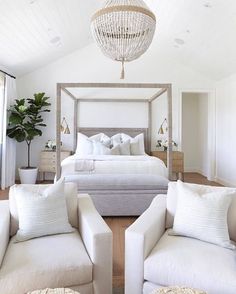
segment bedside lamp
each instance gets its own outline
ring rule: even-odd
[[[63,117],[60,127],[61,133],[66,134],[70,134],[70,130],[67,122],[65,118],[66,117]]]

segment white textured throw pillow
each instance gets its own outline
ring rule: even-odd
[[[121,144],[121,134],[116,134],[115,136],[114,134],[111,138],[111,143],[113,147],[117,146],[117,145]]]
[[[125,141],[124,143],[120,143],[120,144],[116,146],[119,146],[120,154],[121,155],[131,155],[131,149],[130,151],[131,146],[130,144],[130,140]]]
[[[19,229],[16,235],[16,242],[25,241],[34,238],[49,235],[65,233],[69,233],[74,231],[68,220],[68,216],[64,191],[64,180],[61,180],[56,183],[45,190],[42,194],[29,192],[23,186],[22,189],[18,189],[18,192],[16,196],[16,201],[19,217]]]
[[[230,240],[227,221],[228,210],[232,200],[231,193],[225,191],[217,192],[212,192],[201,195],[193,191],[180,181],[178,181],[177,186],[178,192],[178,196],[176,212],[174,220],[173,229],[169,231],[169,235],[178,235],[190,237],[218,245],[226,248],[235,249],[235,247]]]
[[[93,147],[93,155],[110,155],[111,153],[111,149],[107,147],[107,146],[100,142],[94,141],[92,141]]]
[[[120,149],[118,144],[117,146],[116,146],[112,148],[111,149],[110,154],[113,155],[122,155],[120,153]]]
[[[93,148],[92,141],[85,135],[81,133],[78,133],[77,136],[77,143],[76,154],[81,155],[79,156],[86,155],[91,155],[93,152]]]
[[[145,155],[144,138],[144,137],[143,133],[142,133],[138,135],[134,138],[130,137],[129,135],[125,134],[122,133],[121,136],[122,142],[130,141],[130,151],[131,155]]]
[[[110,147],[111,143],[111,139],[106,135],[104,133],[100,133],[92,136],[91,137],[87,137],[87,136],[79,132],[78,134],[77,132],[77,143],[76,154],[81,156],[86,155],[90,155],[94,153],[93,146],[93,142],[99,142],[106,146],[106,147]]]

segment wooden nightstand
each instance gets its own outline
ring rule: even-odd
[[[179,151],[173,151],[173,163],[172,170],[173,168],[173,173],[175,173],[178,179],[184,180],[184,153]],[[153,151],[152,150],[151,155],[159,158],[167,165],[167,152],[165,151]]]
[[[45,178],[45,172],[54,173],[56,173],[56,151],[52,151],[44,150],[40,153],[39,172],[43,174],[43,181]],[[71,151],[61,151],[61,161],[71,155]]]

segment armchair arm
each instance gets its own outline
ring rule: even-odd
[[[125,294],[143,294],[144,270],[144,261],[156,244],[163,234],[165,230],[166,204],[166,195],[159,195],[155,197],[150,206],[125,232]]]
[[[5,201],[0,201],[0,243],[0,266],[1,266],[9,241],[10,233],[9,235],[10,229],[10,218],[9,205],[9,201],[7,200],[3,200]]]
[[[103,219],[99,214],[95,208],[91,199],[89,196],[90,195],[82,194],[78,196],[78,202],[79,224],[79,231],[88,253],[93,264],[93,280],[94,294],[112,294],[112,233],[111,231]]]

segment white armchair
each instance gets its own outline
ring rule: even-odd
[[[77,230],[73,233],[48,236],[34,239],[24,242],[14,243],[14,237],[18,224],[17,214],[14,205],[14,186],[10,190],[11,204],[11,209],[9,209],[9,201],[0,201],[0,293],[9,294],[23,294],[34,290],[48,288],[70,288],[78,291],[82,294],[112,294],[112,233],[93,205],[92,201],[88,195],[79,195],[75,198],[76,202],[68,202],[67,205],[69,220],[72,226],[77,227]],[[67,189],[67,193],[77,193],[75,188],[70,184],[66,184]]]
[[[158,195],[153,201],[148,209],[126,230],[125,237],[125,294],[149,294],[155,289],[165,286],[187,286],[205,291],[209,294],[236,294],[236,252],[232,250],[226,249],[213,244],[190,238],[170,236],[168,234],[168,229],[172,227],[176,208],[177,199],[175,189],[177,183],[170,183],[169,188],[168,195]],[[231,240],[236,241],[236,198],[235,196],[230,208],[228,221],[229,227],[229,232]],[[199,185],[200,189],[204,189],[204,186]]]

